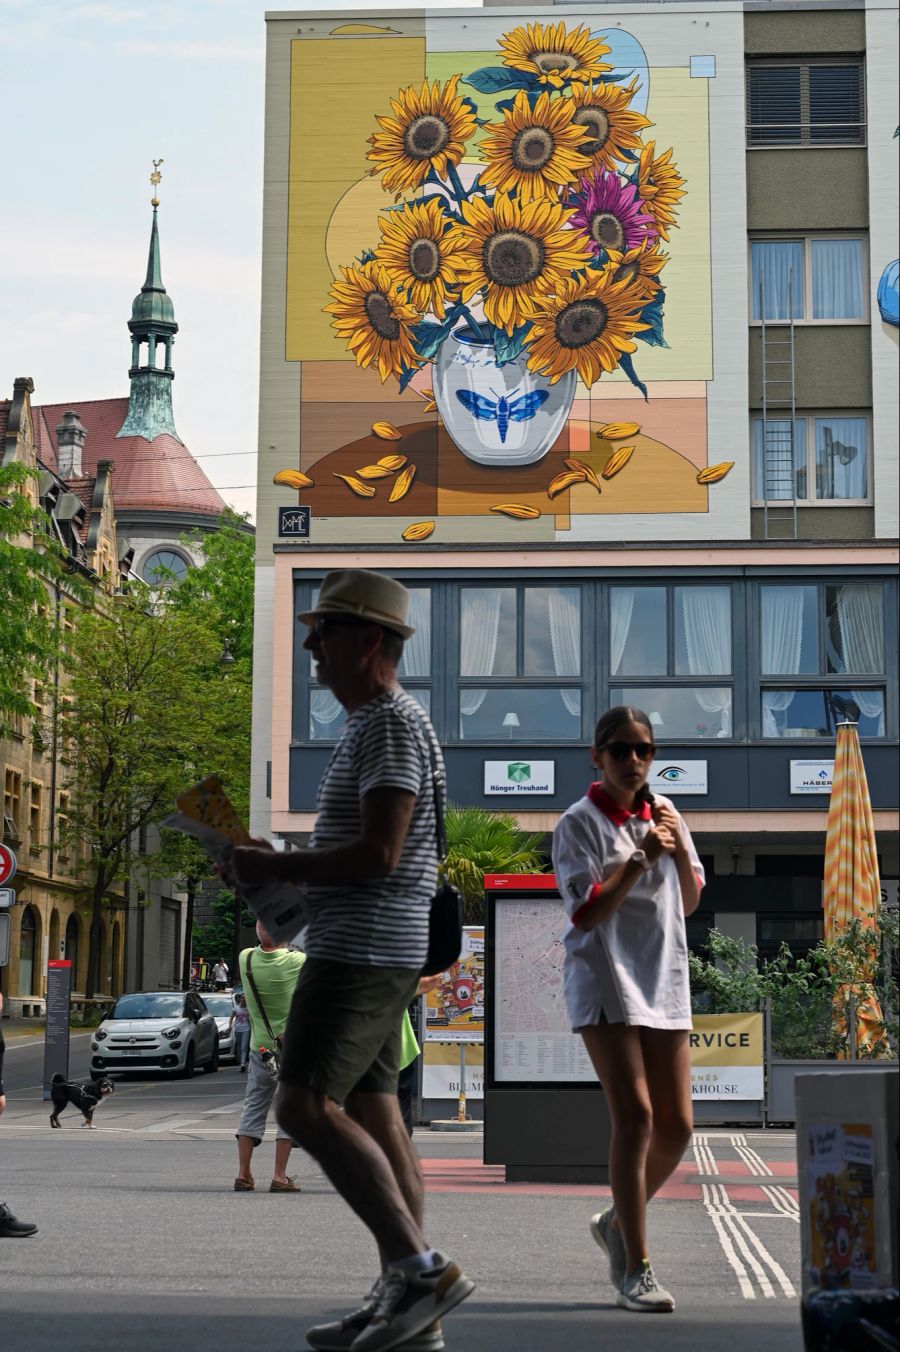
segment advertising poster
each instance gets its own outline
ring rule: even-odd
[[[812,1122],[808,1130],[807,1183],[810,1275],[814,1285],[830,1288],[872,1289],[876,1286],[878,1269],[876,1251],[874,1209],[874,1153],[872,1127],[868,1124],[843,1124],[832,1122]]]
[[[764,1095],[763,1016],[759,1014],[695,1015],[690,1039],[692,1072],[692,1099],[707,1099],[762,1100]]]
[[[484,1094],[484,1045],[467,1042],[451,1044],[444,1042],[426,1042],[423,1055],[423,1099],[440,1099],[457,1098],[460,1090],[460,1048],[465,1050],[465,1094],[467,1099],[481,1100]]]
[[[425,1041],[454,1042],[484,1042],[484,929],[480,927],[464,927],[461,957],[445,975],[443,983],[427,995]]]

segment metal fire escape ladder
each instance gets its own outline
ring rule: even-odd
[[[759,283],[759,304],[761,347],[762,422],[762,489],[765,539],[797,539],[797,489],[795,433],[796,412],[795,393],[795,358],[793,302],[793,269],[789,267],[787,291],[787,320],[767,321],[765,306],[765,272],[761,271]]]

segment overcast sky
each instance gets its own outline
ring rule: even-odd
[[[173,301],[180,329],[175,346],[174,410],[177,430],[226,501],[242,512],[255,510],[265,23],[265,9],[385,9],[387,4],[270,5],[246,0],[0,0],[0,58],[3,74],[4,190],[0,226],[2,313],[0,328],[0,397],[10,398],[16,376],[32,376],[39,404],[127,395],[130,339],[126,326],[132,301],[144,279],[151,216],[149,175],[153,158],[163,158],[159,213],[164,283]],[[414,7],[394,0],[393,9]]]

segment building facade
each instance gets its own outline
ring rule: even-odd
[[[344,717],[328,691],[316,689],[297,618],[330,568],[359,565],[387,570],[412,588],[417,637],[407,646],[401,680],[430,712],[445,750],[452,801],[514,811],[525,828],[548,831],[591,778],[588,750],[597,716],[610,704],[633,703],[649,712],[660,748],[653,782],[680,805],[705,859],[709,882],[690,934],[699,946],[711,924],[773,952],[783,938],[800,952],[820,937],[824,836],[836,720],[858,719],[885,881],[898,878],[897,511],[896,141],[894,0],[561,5],[523,12],[506,5],[345,25],[334,15],[270,15],[268,38],[252,830],[301,843],[315,822],[315,789]],[[618,168],[599,177],[591,224],[641,254],[640,221],[624,220],[619,193],[643,172],[639,130],[662,188],[657,158],[671,146],[677,222],[668,221],[663,301],[628,362],[595,380],[582,369],[541,384],[527,365],[498,309],[429,317],[393,379],[377,365],[408,321],[397,307],[379,325],[380,267],[401,232],[386,209],[415,195],[415,133],[437,116],[466,142],[455,171],[460,217],[484,246],[465,276],[490,276],[503,245],[550,251],[560,245],[536,227],[519,183],[504,221],[471,204],[500,135],[483,123],[514,122],[516,93],[532,78],[507,61],[530,22],[544,25],[546,71],[585,58],[574,31],[603,42],[609,84],[627,93],[609,121],[619,138]],[[487,380],[474,330],[487,318],[495,332]],[[442,168],[418,192],[446,197],[453,178]],[[445,103],[428,103],[422,81],[445,82]],[[421,219],[405,246],[436,247]],[[391,117],[408,138],[390,160]],[[326,88],[316,76],[323,60],[341,76]],[[562,21],[570,49],[547,33]]]
[[[39,470],[39,498],[55,532],[76,566],[95,585],[113,593],[132,575],[166,586],[202,559],[197,547],[182,538],[214,530],[225,504],[177,432],[172,408],[173,346],[178,327],[172,301],[163,285],[157,206],[154,202],[145,282],[134,300],[128,325],[131,345],[128,395],[102,400],[73,400],[57,404],[32,404],[33,381],[17,379],[11,401],[0,401],[2,463],[16,459]],[[23,719],[0,738],[5,790],[3,840],[18,852],[17,905],[12,910],[11,964],[0,970],[0,985],[11,1011],[42,1009],[48,958],[69,957],[74,961],[73,992],[83,993],[87,970],[89,918],[83,907],[83,858],[64,841],[65,791],[60,789],[53,711],[60,692],[46,689],[34,696],[43,713],[32,720]],[[100,994],[115,995],[126,989],[180,988],[186,939],[186,899],[176,879],[129,882],[104,920],[100,943]],[[65,624],[65,602],[50,596],[47,604],[56,605]]]

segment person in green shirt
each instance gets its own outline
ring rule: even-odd
[[[299,972],[305,960],[304,953],[275,943],[263,926],[257,921],[256,930],[260,945],[242,951],[239,961],[240,977],[250,1018],[250,1050],[244,1101],[236,1136],[238,1144],[239,1168],[234,1183],[234,1191],[245,1192],[254,1190],[255,1184],[251,1166],[253,1151],[262,1141],[278,1082],[265,1066],[269,1056],[279,1050],[273,1043],[282,1036]],[[287,1177],[286,1167],[295,1142],[278,1126],[276,1135],[275,1166],[269,1192],[300,1192],[294,1177]],[[265,1018],[260,1007],[260,1000],[265,1011]]]

